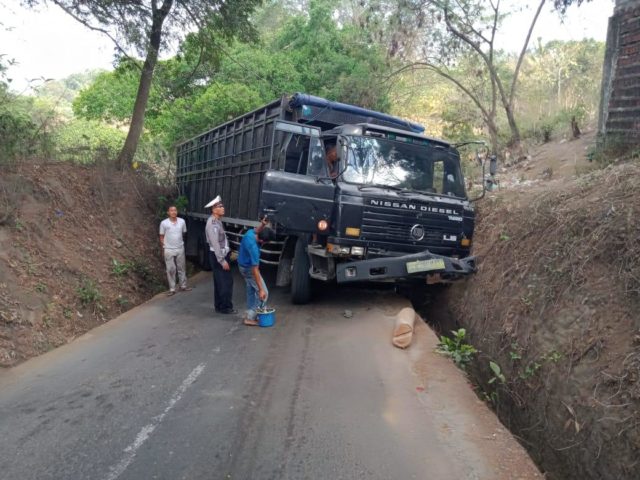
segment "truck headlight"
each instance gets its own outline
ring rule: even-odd
[[[351,246],[351,255],[356,256],[363,256],[364,254],[364,247],[353,246],[352,248]]]
[[[349,255],[351,250],[350,247],[346,246],[342,246],[328,243],[327,246],[327,251],[335,255]]]

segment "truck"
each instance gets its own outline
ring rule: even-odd
[[[471,254],[475,217],[473,203],[467,196],[458,149],[450,143],[423,135],[425,127],[390,115],[301,93],[288,95],[213,128],[176,146],[177,156],[176,178],[179,191],[188,200],[186,253],[208,270],[208,248],[204,232],[205,223],[210,213],[203,206],[218,194],[222,197],[227,212],[223,220],[232,249],[237,248],[244,231],[259,224],[259,218],[266,214],[277,239],[261,247],[261,263],[277,266],[276,286],[290,286],[292,303],[303,304],[311,299],[313,282],[451,282],[468,276],[476,271],[475,258]],[[328,164],[326,152],[334,148],[335,163]]]

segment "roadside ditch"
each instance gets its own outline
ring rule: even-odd
[[[570,182],[561,182],[523,194],[498,196],[481,205],[475,239],[475,253],[479,258],[479,272],[467,281],[447,287],[431,287],[412,292],[414,308],[442,335],[452,336],[451,330],[466,329],[466,342],[478,350],[467,370],[480,397],[492,406],[503,423],[525,447],[549,480],[636,479],[640,474],[640,316],[640,207],[640,167],[629,163],[589,174]]]

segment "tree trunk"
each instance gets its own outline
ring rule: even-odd
[[[486,121],[486,123],[489,133],[491,144],[491,153],[497,155],[498,155],[498,148],[499,150],[498,141],[498,129],[495,123],[491,121]]]
[[[510,145],[518,147],[521,142],[521,138],[518,126],[515,117],[513,113],[513,105],[506,105],[505,110],[511,134]]]
[[[158,59],[159,51],[161,43],[163,23],[171,8],[173,0],[165,0],[162,7],[154,10],[147,54],[142,70],[129,130],[123,147],[117,159],[117,166],[121,169],[128,168],[131,166],[143,129],[146,110],[154,72]],[[155,0],[151,2],[155,6]]]

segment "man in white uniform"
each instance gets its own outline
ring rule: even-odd
[[[204,208],[211,208],[211,215],[208,220],[205,227],[206,238],[210,248],[209,257],[213,273],[214,289],[214,300],[215,312],[223,314],[235,314],[238,312],[233,307],[232,299],[233,291],[233,277],[230,267],[230,248],[228,239],[225,232],[222,220],[225,214],[225,208],[219,195],[211,201]]]
[[[192,289],[187,287],[186,268],[186,261],[183,236],[187,233],[186,225],[185,221],[177,216],[178,212],[176,206],[170,205],[167,212],[168,218],[160,222],[159,234],[160,242],[163,248],[169,287],[168,296],[176,294],[176,271],[178,275],[179,287],[181,291],[187,291]]]

